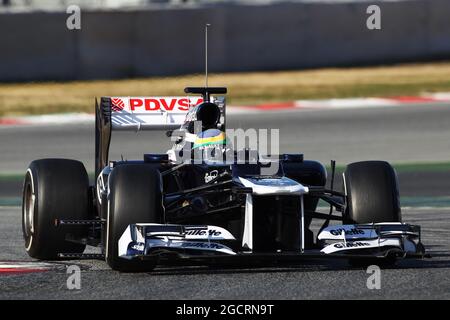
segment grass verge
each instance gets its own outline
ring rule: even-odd
[[[355,97],[409,95],[415,95],[427,92],[450,91],[450,61],[415,64],[407,64],[391,66],[367,67],[341,69],[337,68],[291,71],[214,74],[210,75],[210,83],[215,86],[227,86],[229,90],[228,102],[235,105],[255,104],[264,102],[285,101],[300,99],[317,99]],[[93,112],[94,96],[151,96],[182,95],[185,86],[203,86],[203,75],[190,75],[174,77],[158,77],[134,79],[99,81],[51,82],[0,84],[0,116],[6,116],[71,112]]]

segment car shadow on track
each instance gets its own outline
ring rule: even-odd
[[[209,266],[187,267],[158,267],[148,275],[157,276],[163,275],[168,276],[172,275],[177,276],[181,275],[220,274],[234,274],[238,273],[242,274],[261,273],[286,273],[309,272],[350,271],[365,270],[367,267],[353,267],[344,261],[340,261],[329,264],[316,264],[288,265],[266,266]],[[400,261],[394,266],[381,266],[382,269],[387,270],[418,269],[423,269],[450,268],[450,260],[443,260],[424,259],[420,260],[404,260]],[[450,257],[449,253],[438,257]]]
[[[306,262],[294,264],[290,263],[267,264],[255,264],[215,265],[193,266],[161,266],[157,268],[150,273],[152,275],[187,275],[210,274],[259,273],[272,273],[276,272],[280,273],[291,272],[321,271],[342,270],[348,269],[348,264],[344,261],[334,261],[328,264],[313,262]]]

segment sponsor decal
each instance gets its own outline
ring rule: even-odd
[[[216,178],[217,178],[218,174],[218,170],[212,170],[211,172],[207,172],[205,175],[204,181],[205,179],[205,183],[207,183]]]
[[[360,229],[354,228],[348,230],[341,228],[338,229],[333,229],[329,231],[331,234],[335,236],[342,235],[342,232],[345,232],[345,235],[362,235],[366,233],[364,231]]]
[[[113,112],[120,112],[125,111],[142,113],[143,112],[153,112],[157,111],[164,112],[187,112],[191,106],[197,105],[203,102],[203,98],[175,97],[133,97],[129,98],[119,97],[111,97],[111,108]]]
[[[144,253],[145,247],[145,243],[139,242],[133,242],[135,241],[128,243],[128,249],[127,249],[125,254],[119,254],[119,256],[129,256],[140,255]],[[120,246],[120,241],[119,244]]]
[[[227,230],[223,228],[215,226],[185,226],[185,239],[201,239],[208,240],[206,239],[223,240],[235,240],[235,237]]]
[[[192,229],[186,229],[185,234],[188,236],[205,236],[207,235],[211,237],[217,237],[221,235],[222,233],[222,232],[215,229],[200,228],[194,228]]]
[[[354,241],[338,242],[331,244],[327,245],[326,247],[321,250],[321,252],[328,254],[341,251],[354,250],[364,249],[371,248],[392,247],[396,247],[402,249],[401,240],[399,239],[373,239],[375,240],[358,241]]]
[[[364,242],[348,242],[344,243],[336,243],[333,245],[334,247],[339,249],[348,248],[363,247],[370,246],[370,243]]]
[[[248,180],[256,185],[269,186],[278,186],[283,187],[288,186],[296,186],[299,184],[298,183],[288,178],[267,178],[259,179],[249,178],[246,180]]]
[[[144,243],[137,243],[132,245],[131,244],[131,249],[138,251],[144,251],[145,245]]]
[[[338,240],[342,239],[345,235],[346,240],[354,240],[363,239],[361,240],[369,239],[373,239],[378,237],[376,230],[372,228],[360,228],[355,225],[336,225],[325,228],[319,235],[317,239],[322,240],[328,239],[329,240]]]
[[[181,249],[202,250],[219,252],[227,254],[236,254],[233,250],[226,246],[219,243],[212,242],[208,241],[202,242],[204,241],[184,240],[173,240],[165,238],[165,239],[152,238],[147,240],[146,244],[147,248],[151,250],[156,249],[154,248]]]
[[[182,242],[181,245],[182,248],[192,248],[211,249],[217,249],[217,250],[226,248],[226,247],[222,245],[217,243],[203,242]]]
[[[119,112],[123,110],[125,106],[123,99],[119,98],[111,98],[111,107],[112,111],[117,112]]]
[[[177,225],[149,224],[141,223],[143,224],[130,225],[132,226],[140,228],[145,232],[145,237],[148,238],[159,237],[174,240],[183,237],[187,240],[208,240],[212,239],[217,240],[235,240],[235,237],[227,230],[218,226],[196,225],[185,225],[187,226]],[[144,242],[145,241],[138,241],[135,243]],[[141,235],[140,230],[137,234]]]
[[[193,97],[110,97],[112,118],[111,120],[113,129],[140,130],[147,130],[153,127],[178,126],[184,123],[186,115],[189,111],[195,108],[190,108],[202,102],[203,98]]]

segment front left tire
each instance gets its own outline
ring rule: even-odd
[[[401,213],[398,182],[396,173],[394,169],[388,162],[382,161],[363,161],[353,163],[348,165],[344,173],[344,186],[347,197],[347,209],[345,215],[346,223],[354,223],[358,224],[388,222],[401,222]]]
[[[106,261],[112,269],[124,272],[150,271],[155,267],[156,261],[132,261],[119,257],[118,243],[128,225],[138,223],[162,223],[164,211],[163,205],[162,186],[162,181],[161,174],[156,167],[148,164],[123,164],[114,168],[109,178],[109,196],[106,232],[105,238],[106,242]]]

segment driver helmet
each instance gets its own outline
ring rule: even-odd
[[[218,129],[208,129],[197,134],[192,147],[192,151],[200,150],[203,160],[222,160],[225,153],[229,148],[227,141],[226,136],[224,132]]]

